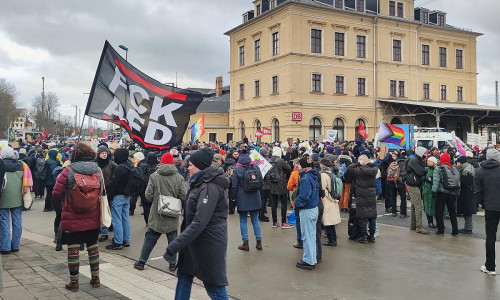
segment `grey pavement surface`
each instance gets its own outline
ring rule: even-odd
[[[227,259],[229,285],[228,292],[232,297],[240,299],[446,299],[500,299],[500,278],[483,274],[478,270],[484,263],[484,240],[467,236],[453,237],[448,234],[443,236],[417,234],[408,230],[409,220],[384,216],[379,217],[380,236],[374,244],[361,245],[348,240],[345,220],[337,226],[338,247],[323,247],[323,260],[313,272],[295,268],[295,262],[301,259],[302,251],[292,247],[296,237],[295,229],[272,228],[271,223],[261,223],[264,249],[256,251],[252,227],[249,221],[250,251],[246,252],[236,249],[241,243],[238,214],[228,217],[229,239]],[[144,271],[140,272],[132,268],[133,260],[139,256],[146,228],[141,214],[142,207],[137,207],[135,215],[131,217],[132,243],[130,248],[112,252],[120,254],[120,266],[135,275],[146,276],[158,280],[157,276],[171,276],[155,269],[168,270],[168,265],[162,258],[167,242],[164,235],[158,242]],[[26,230],[53,239],[52,225],[54,213],[42,213],[43,201],[37,200],[32,211],[23,213],[23,224]],[[484,221],[478,215],[475,220],[478,224],[475,228],[479,237],[484,231]],[[159,280],[155,283],[175,288],[176,279]],[[54,255],[61,258],[61,263],[66,261],[66,251],[56,252],[52,250]],[[384,214],[384,207],[381,201],[378,206],[380,216]],[[206,295],[201,287],[196,297],[200,299]],[[102,259],[106,261],[108,253],[101,252]],[[105,280],[109,273],[101,274],[101,281]],[[449,231],[450,224],[447,220],[445,225]],[[108,243],[100,243],[100,250]],[[61,277],[68,276],[61,269]],[[158,271],[155,276],[147,275]]]

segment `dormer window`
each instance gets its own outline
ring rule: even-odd
[[[270,2],[270,9],[272,9],[276,7],[276,0],[272,0],[268,1]]]
[[[438,14],[438,25],[441,26],[445,26],[446,21],[445,20],[445,15],[443,14]]]
[[[261,5],[259,4],[257,5],[256,6],[256,15],[259,16],[261,15]]]
[[[335,0],[335,8],[342,9],[344,8],[344,0]]]
[[[248,15],[246,12],[243,16],[243,21],[244,23],[248,21]]]
[[[422,22],[428,24],[429,22],[429,12],[425,11],[423,11],[422,14]]]

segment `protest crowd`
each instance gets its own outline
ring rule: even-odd
[[[75,145],[59,142],[20,143],[19,148],[6,147],[1,151],[0,176],[3,180],[0,202],[1,254],[6,255],[20,250],[23,211],[28,211],[32,201],[44,201],[44,212],[54,220],[55,250],[60,252],[66,244],[70,279],[65,288],[77,292],[79,287],[79,252],[86,247],[88,252],[92,287],[99,287],[99,254],[100,242],[108,250],[117,251],[136,243],[142,243],[142,251],[133,266],[143,271],[156,242],[165,233],[169,243],[164,255],[171,272],[177,271],[178,279],[175,299],[189,299],[194,276],[202,280],[211,299],[227,299],[226,253],[228,244],[227,217],[239,218],[241,237],[240,251],[261,250],[266,242],[260,226],[296,231],[296,240],[290,242],[291,251],[300,251],[296,268],[314,270],[322,261],[322,247],[335,247],[339,243],[350,242],[374,244],[378,235],[377,216],[377,201],[384,201],[386,214],[411,220],[410,231],[415,233],[444,235],[445,220],[450,219],[453,236],[470,235],[474,231],[472,217],[479,209],[485,211],[486,231],[486,262],[480,271],[495,275],[495,243],[500,214],[499,182],[500,178],[500,152],[491,146],[462,155],[450,147],[441,149],[417,147],[413,150],[385,150],[367,141],[322,143],[316,142],[255,143],[246,140],[239,143],[195,143],[191,145],[180,145],[164,151],[148,151],[130,144],[103,142],[95,149],[83,141]],[[140,210],[147,228],[142,241],[130,241],[130,218]],[[348,232],[338,233],[335,226],[341,223],[341,212],[349,213]],[[103,208],[103,200],[109,206],[111,225]],[[465,228],[458,228],[457,217],[464,217]],[[248,221],[252,224],[254,238],[249,237]],[[408,214],[407,201],[411,203]]]

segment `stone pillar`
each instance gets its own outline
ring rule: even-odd
[[[470,121],[471,133],[474,133],[475,128],[474,117],[475,116],[470,116]]]

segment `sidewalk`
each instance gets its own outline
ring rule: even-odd
[[[59,252],[55,252],[55,246],[49,238],[32,233],[24,229],[21,242],[21,248],[19,252],[8,255],[2,255],[3,290],[0,294],[0,299],[14,299],[18,300],[31,299],[142,299],[174,299],[177,278],[174,274],[157,270],[148,266],[145,271],[139,271],[133,268],[134,261],[118,254],[100,251],[100,272],[101,288],[94,288],[90,287],[90,269],[88,265],[88,258],[86,250],[80,252],[80,284],[79,291],[75,293],[65,289],[65,283],[70,279],[67,265],[66,246]],[[199,283],[193,285],[192,294],[192,299],[209,299],[204,289]]]

